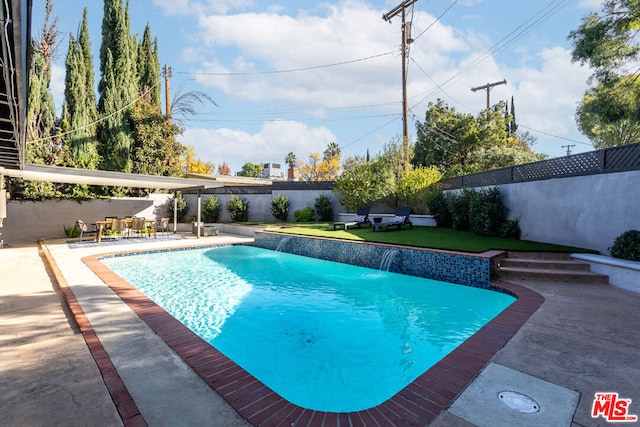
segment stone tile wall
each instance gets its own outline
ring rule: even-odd
[[[401,247],[396,246],[318,238],[294,236],[280,233],[256,232],[254,246],[274,250],[278,249],[284,252],[326,260],[340,262],[379,270],[386,251],[397,251],[390,264],[388,271],[403,274],[460,284],[484,288],[488,288],[494,275],[492,258],[480,254],[474,255],[451,252]]]

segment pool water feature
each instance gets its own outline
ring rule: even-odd
[[[346,412],[370,408],[388,399],[410,383],[513,302],[514,298],[505,294],[272,251],[240,245],[105,258],[103,262],[196,333],[284,398],[302,407],[323,411]]]

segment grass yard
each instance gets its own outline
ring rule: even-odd
[[[477,253],[493,250],[526,251],[539,252],[563,252],[567,253],[578,252],[597,253],[597,251],[574,247],[550,244],[524,240],[507,239],[490,236],[478,236],[471,232],[444,228],[414,226],[412,230],[405,226],[399,231],[373,231],[371,227],[354,228],[347,231],[341,230],[334,231],[332,223],[249,223],[253,225],[266,226],[268,231],[310,236],[391,244]]]

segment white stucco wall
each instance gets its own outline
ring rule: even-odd
[[[126,198],[96,199],[84,202],[78,202],[66,200],[50,200],[38,202],[24,201],[8,201],[7,206],[7,217],[4,221],[4,227],[0,228],[1,237],[6,244],[16,244],[33,242],[39,239],[56,238],[65,238],[64,227],[70,228],[74,226],[76,220],[81,219],[86,223],[92,223],[108,216],[124,217],[129,216],[139,216],[156,219],[167,214],[163,205],[171,195],[159,194],[153,194],[145,198]]]
[[[605,255],[609,255],[608,247],[612,245],[615,238],[623,232],[630,229],[640,229],[640,171],[593,175],[509,184],[500,186],[503,202],[509,210],[509,219],[520,217],[520,223],[523,239],[580,247],[596,250]]]

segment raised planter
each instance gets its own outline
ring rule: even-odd
[[[414,226],[436,226],[436,222],[432,215],[417,215],[411,214],[410,218]],[[382,218],[382,222],[387,222],[392,220],[396,216],[392,213],[384,214],[369,213],[369,217],[373,223],[374,218]],[[355,217],[355,213],[339,213],[337,221],[340,222],[345,222],[352,221]]]
[[[607,256],[591,254],[571,254],[572,258],[589,263],[591,271],[608,275],[610,284],[633,292],[640,293],[640,262],[624,260]]]

